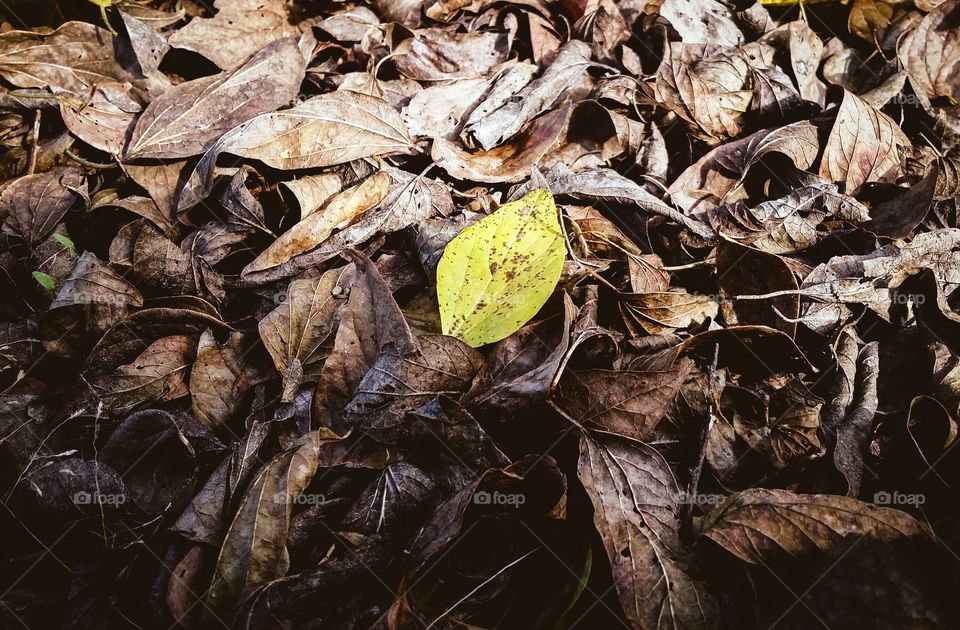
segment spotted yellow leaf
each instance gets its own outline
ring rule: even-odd
[[[437,269],[437,289],[443,333],[460,338],[473,348],[506,338],[525,324],[537,313],[553,292],[559,280],[565,256],[565,244],[552,195],[546,189],[536,189],[519,200],[505,204],[493,213],[464,230],[447,245]]]

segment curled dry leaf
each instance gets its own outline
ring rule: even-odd
[[[900,58],[908,70],[912,84],[928,98],[949,97],[956,101],[960,100],[960,37],[956,26],[956,12],[959,5],[956,0],[941,2],[925,16],[914,30],[908,33],[902,45],[898,49]]]
[[[717,147],[689,167],[670,185],[668,190],[674,203],[685,211],[702,211],[721,204],[743,182],[752,167],[759,163],[765,156],[776,153],[787,157],[800,169],[809,168],[815,161],[820,148],[816,127],[806,120],[779,128],[762,130],[744,138]]]
[[[486,151],[472,153],[462,148],[456,143],[443,138],[435,138],[430,155],[437,164],[452,176],[461,179],[484,182],[516,182],[524,178],[536,164],[553,147],[565,130],[571,112],[567,106],[547,113],[532,121],[526,129],[512,138],[510,142]]]
[[[331,200],[324,208],[310,214],[286,232],[244,269],[244,275],[251,275],[282,264],[292,258],[320,246],[336,229],[342,229],[353,223],[362,215],[383,201],[390,189],[393,179],[385,171],[380,171],[358,185],[342,192]]]
[[[688,44],[671,43],[657,73],[656,91],[657,98],[677,114],[690,122],[698,125],[707,138],[726,139],[734,137],[741,131],[743,113],[747,111],[752,98],[752,91],[749,85],[749,65],[740,55],[738,49],[710,44]]]
[[[715,318],[718,312],[719,306],[711,297],[692,294],[681,291],[662,291],[657,292],[620,295],[622,309],[631,322],[650,333],[655,334],[689,327],[702,322],[709,318]]]
[[[414,352],[405,351],[395,345],[388,346],[383,350],[357,385],[355,394],[344,408],[344,420],[351,428],[356,427],[383,442],[390,443],[394,441],[394,436],[402,427],[405,415],[440,395],[456,398],[466,390],[481,365],[481,356],[463,342],[453,337],[438,335],[421,335],[416,338],[417,348]]]
[[[365,534],[373,534],[393,528],[412,512],[419,508],[421,504],[434,490],[434,483],[424,471],[410,464],[403,462],[398,462],[390,465],[364,489],[345,518],[342,526],[345,530]]]
[[[499,342],[485,360],[470,388],[461,401],[465,406],[487,412],[513,412],[523,408],[532,401],[544,400],[550,392],[568,348],[571,330],[576,314],[576,308],[569,296],[563,293],[563,310],[554,316],[525,326],[514,334]]]
[[[475,119],[475,112],[463,131],[484,150],[489,151],[512,138],[529,122],[544,112],[551,110],[567,99],[583,96],[590,87],[590,80],[587,71],[591,65],[589,48],[581,41],[571,41],[559,50],[554,60],[542,75],[517,92],[498,108],[493,109],[481,119]],[[485,108],[490,110],[492,103],[486,103]]]

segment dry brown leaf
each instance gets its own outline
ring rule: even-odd
[[[668,464],[658,452],[645,444],[611,436],[591,437],[585,434],[581,438],[578,474],[594,507],[594,523],[602,539],[613,572],[614,582],[626,617],[635,627],[663,628],[712,627],[716,622],[716,604],[703,585],[690,576],[688,560],[681,549],[679,541],[679,509],[680,493],[674,476]]]
[[[756,564],[768,562],[783,552],[795,556],[820,551],[828,551],[842,543],[848,536],[865,537],[888,543],[903,537],[927,536],[927,529],[904,511],[869,504],[847,497],[828,495],[804,495],[782,490],[750,489],[736,494],[715,509],[704,523],[702,534],[746,562]]]
[[[856,195],[864,184],[870,182],[893,182],[902,171],[903,148],[911,146],[910,140],[891,118],[848,91],[844,95],[837,117],[824,150],[820,168],[820,175],[832,181],[845,183],[846,194]]]
[[[207,195],[212,187],[217,157],[224,153],[261,161],[274,168],[289,170],[330,166],[372,156],[412,153],[415,148],[399,113],[381,98],[349,91],[337,91],[314,97],[289,110],[261,115],[241,125],[225,135],[208,150],[181,191],[178,207],[182,211],[194,206]]]
[[[539,160],[548,152],[564,133],[570,113],[569,107],[564,107],[545,114],[533,121],[525,131],[512,138],[510,142],[487,151],[472,153],[460,147],[454,142],[441,138],[436,138],[433,143],[431,155],[437,165],[446,170],[449,175],[459,179],[494,183],[519,181],[526,177]]]
[[[255,116],[283,107],[295,99],[304,76],[306,63],[294,39],[288,38],[272,43],[234,71],[188,81],[171,88],[152,101],[138,119],[125,153],[125,159],[179,159],[201,154],[220,136]]]
[[[42,241],[55,229],[57,224],[79,197],[76,191],[85,192],[85,181],[81,170],[73,167],[61,167],[44,173],[25,176],[11,182],[0,190],[0,216],[4,217],[3,230],[8,233],[18,234],[31,244],[36,244]]]
[[[250,56],[276,40],[299,35],[299,30],[289,23],[283,0],[215,0],[214,5],[218,10],[213,18],[194,18],[189,24],[173,33],[168,39],[170,46],[196,52],[211,60],[223,70],[232,70],[247,61]]]
[[[286,545],[292,510],[296,500],[306,488],[317,470],[319,451],[322,445],[338,440],[338,436],[324,429],[307,433],[301,445],[278,456],[265,465],[242,498],[239,509],[225,535],[207,597],[210,605],[215,610],[229,610],[243,589],[283,576],[289,567],[290,561]]]
[[[390,189],[393,179],[384,171],[380,171],[361,183],[338,194],[322,209],[312,213],[285,232],[243,270],[243,274],[250,275],[282,264],[294,257],[319,247],[336,229],[342,230],[355,222],[367,212],[383,201]]]
[[[295,391],[304,375],[316,370],[323,357],[321,346],[335,328],[335,316],[345,302],[345,295],[352,281],[353,273],[351,267],[341,267],[328,271],[318,278],[301,279],[292,281],[284,294],[277,294],[282,300],[280,304],[263,318],[258,325],[260,336],[278,371],[284,378],[284,391]]]
[[[671,369],[653,372],[626,370],[622,371],[606,370],[574,370],[566,372],[560,382],[553,399],[569,416],[586,427],[636,440],[645,440],[649,438],[677,395],[684,380],[690,371],[692,363],[684,359]]]
[[[898,48],[899,57],[910,74],[911,81],[927,98],[950,97],[955,103],[960,100],[960,33],[956,22],[957,0],[941,2],[922,19],[916,29],[910,32]]]
[[[197,349],[197,355],[191,370],[189,383],[193,415],[211,430],[218,430],[226,424],[239,407],[240,401],[235,388],[242,372],[243,338],[241,333],[232,333],[223,345],[219,344],[209,328],[201,335]]]
[[[121,65],[116,59],[114,53],[114,40],[109,31],[86,22],[69,22],[47,35],[26,31],[8,31],[0,34],[0,75],[12,84],[26,88],[49,88],[55,93],[64,93],[85,99],[97,85],[102,83],[127,82],[138,78],[131,70]]]
[[[131,95],[132,84],[126,83],[103,83],[97,86],[91,99],[81,107],[70,104],[65,100],[60,103],[60,112],[65,124],[72,134],[84,142],[98,149],[114,155],[121,155],[131,129],[143,107]]]

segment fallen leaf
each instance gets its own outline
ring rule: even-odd
[[[359,217],[383,201],[390,189],[393,180],[386,172],[380,171],[361,183],[340,193],[326,204],[324,208],[307,216],[282,235],[242,271],[246,275],[251,275],[282,264],[292,258],[320,246],[337,229],[342,229],[355,222]]]
[[[0,75],[12,84],[26,88],[49,88],[55,93],[64,93],[84,99],[97,84],[132,81],[137,78],[132,71],[117,61],[114,52],[114,40],[109,31],[85,22],[67,22],[46,36],[29,31],[11,30],[0,34]]]
[[[552,195],[547,190],[535,190],[520,200],[503,205],[492,215],[467,228],[447,245],[437,269],[437,289],[444,334],[455,335],[475,347],[503,339],[513,333],[537,313],[552,293],[559,278],[565,254],[563,240]]]
[[[294,280],[289,285],[285,293],[277,295],[282,298],[281,303],[261,320],[258,326],[260,336],[279,373],[284,376],[284,391],[295,391],[304,375],[314,371],[323,358],[321,345],[335,329],[335,316],[346,301],[342,298],[351,284],[353,273],[348,266],[327,271],[318,278]]]
[[[688,561],[681,550],[679,542],[679,489],[670,467],[660,454],[646,444],[609,436],[591,437],[585,434],[581,438],[578,474],[594,508],[594,524],[601,536],[613,573],[615,586],[626,618],[637,627],[709,627],[716,623],[717,605],[703,585],[691,576]]]
[[[61,101],[60,112],[65,124],[71,133],[87,144],[113,155],[121,154],[131,129],[143,107],[131,95],[132,84],[106,83],[97,86],[89,102],[80,107]]]
[[[166,400],[173,400],[189,394],[186,373],[196,356],[196,338],[184,335],[160,338],[148,346],[132,363],[119,366],[114,373],[100,376],[90,380],[90,386],[94,397],[105,403],[117,415],[128,413],[144,403]]]
[[[320,426],[337,426],[342,423],[341,412],[354,396],[362,380],[382,352],[391,344],[401,356],[416,352],[416,342],[398,306],[375,265],[366,257],[358,253],[349,253],[357,268],[347,305],[342,310],[332,353],[323,368],[313,402],[313,421]]]
[[[234,71],[188,81],[171,88],[152,101],[138,118],[124,155],[125,159],[180,159],[202,154],[221,136],[249,119],[285,106],[295,98],[303,79],[306,64],[295,40],[290,38],[277,41],[263,49]]]
[[[194,416],[210,430],[215,431],[223,427],[238,409],[240,401],[235,388],[243,370],[242,360],[243,356],[242,334],[233,332],[223,345],[218,343],[209,329],[201,335],[197,349],[197,356],[191,369],[189,385],[191,396],[191,405]]]
[[[82,191],[85,187],[82,171],[69,167],[63,167],[39,174],[28,175],[11,182],[0,190],[0,216],[6,217],[3,226],[5,232],[18,234],[31,244],[36,244],[44,240],[55,228],[79,196],[75,191]]]
[[[239,157],[259,160],[274,168],[283,169],[313,168],[344,163],[352,160],[381,155],[412,153],[413,145],[399,113],[383,100],[376,97],[349,91],[339,91],[316,96],[284,112],[261,114],[224,135],[207,151],[181,191],[178,206],[181,211],[192,207],[206,196],[212,186],[216,161],[221,153],[228,153]]]
[[[665,371],[647,372],[628,370],[573,370],[565,373],[554,396],[555,402],[572,418],[586,427],[635,440],[644,440],[648,439],[673,402],[691,368],[690,362],[683,360],[675,367]]]
[[[778,552],[796,556],[817,551],[827,551],[840,544],[849,536],[864,537],[887,543],[893,542],[903,537],[922,537],[927,535],[927,530],[911,516],[899,510],[869,504],[847,497],[828,495],[802,495],[783,490],[751,489],[733,495],[711,513],[703,525],[702,534],[745,562],[759,564],[772,560]]]
[[[189,24],[173,33],[168,39],[170,46],[193,51],[211,60],[223,70],[232,70],[247,61],[250,56],[276,40],[299,35],[298,29],[290,24],[282,0],[215,0],[214,5],[218,10],[213,18],[194,18]]]
[[[902,148],[910,146],[910,141],[897,124],[888,116],[849,92],[845,92],[843,100],[837,113],[837,117],[824,150],[820,168],[820,175],[836,182],[844,182],[846,194],[855,195],[865,183],[893,181],[901,172],[903,158],[901,154]]]
[[[317,469],[319,449],[322,445],[340,439],[325,428],[305,435],[302,445],[280,454],[263,467],[242,498],[238,511],[227,531],[216,562],[216,567],[207,597],[210,606],[215,610],[227,609],[244,589],[283,576],[289,568],[290,559],[286,547],[286,543],[292,510],[296,500],[309,484]]]

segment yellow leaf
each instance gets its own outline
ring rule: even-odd
[[[546,189],[536,189],[519,200],[505,204],[496,211],[463,231],[447,245],[437,269],[437,289],[443,333],[458,337],[473,348],[503,339],[515,332],[537,313],[553,292],[559,280],[565,256],[565,245],[552,195]]]

